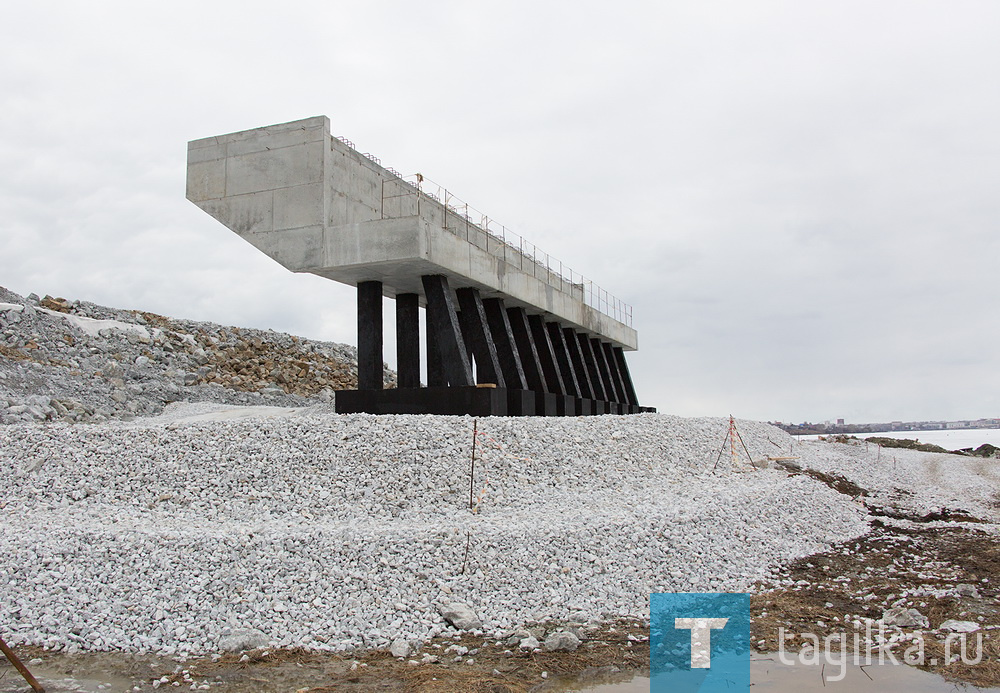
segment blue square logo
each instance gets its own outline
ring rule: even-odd
[[[711,693],[750,690],[750,664],[753,653],[750,614],[750,595],[741,593],[655,593],[650,595],[650,693]]]

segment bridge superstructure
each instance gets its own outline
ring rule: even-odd
[[[528,242],[417,175],[408,178],[355,149],[348,140],[332,136],[328,117],[322,116],[191,141],[188,146],[187,198],[291,272],[306,272],[358,287],[359,388],[336,393],[337,410],[342,412],[552,415],[640,412],[624,353],[639,346],[630,307]],[[398,389],[383,389],[382,296],[395,299]],[[419,322],[421,307],[425,308],[427,369],[425,387],[421,382]]]

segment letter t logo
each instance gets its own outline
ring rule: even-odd
[[[675,618],[675,629],[691,629],[691,668],[711,668],[711,630],[725,628],[729,618]]]

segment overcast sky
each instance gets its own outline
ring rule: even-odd
[[[356,344],[355,290],[320,278],[287,272],[185,199],[186,141],[316,115],[330,116],[333,130],[404,174],[420,171],[632,305],[641,348],[628,356],[641,401],[669,413],[795,421],[846,418],[849,422],[1000,417],[1000,323],[997,319],[997,263],[1000,256],[1000,7],[996,0],[580,2],[172,2],[19,2],[5,9],[0,36],[0,284],[25,295],[33,292]]]

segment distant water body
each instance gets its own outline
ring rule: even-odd
[[[915,431],[895,431],[848,434],[862,439],[872,437],[886,437],[900,439],[916,439],[920,442],[937,445],[948,450],[959,450],[967,448],[977,448],[986,443],[1000,447],[1000,429],[949,429],[945,430]],[[819,436],[799,436],[800,440],[815,439]]]

